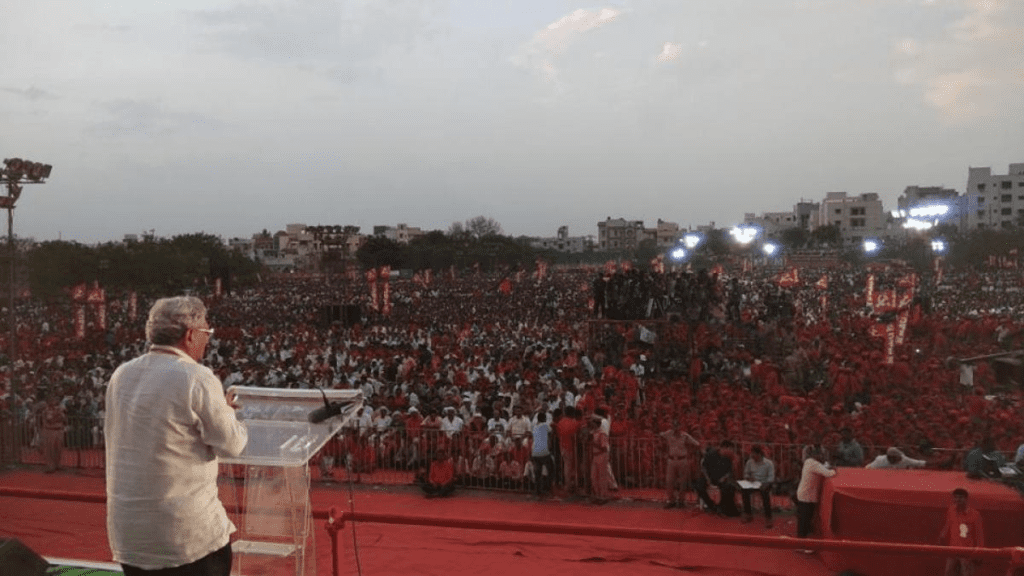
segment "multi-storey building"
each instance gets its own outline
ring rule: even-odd
[[[676,245],[680,238],[680,229],[678,223],[668,222],[658,219],[657,223],[657,227],[655,231],[655,241],[658,248],[668,248]]]
[[[744,218],[744,224],[757,226],[767,235],[773,235],[783,230],[797,226],[797,217],[795,212],[766,212],[759,216],[754,213],[745,213]]]
[[[839,230],[845,244],[859,244],[866,239],[883,236],[885,232],[885,217],[881,200],[876,193],[867,193],[856,196],[848,196],[846,192],[829,192],[821,203],[819,209],[819,226],[835,225]]]
[[[586,236],[572,237],[569,236],[568,227],[563,225],[558,228],[556,237],[538,238],[532,239],[530,242],[531,247],[543,250],[553,250],[561,252],[574,253],[581,253],[589,249],[593,248],[593,237],[584,237]]]
[[[893,216],[903,222],[905,227],[913,229],[926,229],[941,223],[951,223],[961,228],[961,217],[963,213],[963,199],[956,190],[937,186],[924,187],[918,186],[908,186],[897,200],[897,209],[893,212]]]
[[[621,218],[613,219],[609,217],[604,222],[598,222],[598,246],[600,250],[635,250],[647,236],[642,220],[626,220]]]
[[[970,167],[965,198],[964,216],[962,220],[963,231],[991,228],[1011,228],[1020,225],[1024,216],[1024,163],[1010,164],[1008,174],[1002,175],[993,175],[990,167]]]

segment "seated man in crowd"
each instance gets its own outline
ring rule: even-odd
[[[723,440],[718,448],[709,447],[702,462],[702,476],[697,479],[696,490],[701,500],[710,512],[732,517],[739,516],[740,513],[736,506],[735,497],[736,490],[735,465],[733,458],[733,443],[728,440]],[[720,494],[719,502],[715,503],[708,493],[709,484],[718,487]]]
[[[835,465],[839,467],[859,467],[864,465],[864,452],[862,447],[859,442],[855,439],[851,430],[849,427],[843,427],[840,431],[841,439],[836,448],[836,452]]]
[[[988,477],[989,478],[998,478],[1002,476],[1000,469],[1002,466],[1006,465],[1006,461],[1002,454],[997,451],[994,440],[990,437],[986,437],[982,441],[980,446],[976,447],[967,453],[964,460],[964,468],[968,476],[976,478]]]
[[[907,457],[902,451],[895,447],[887,448],[886,455],[881,455],[877,457],[864,468],[869,469],[901,469],[924,468],[927,462],[923,460],[919,460]]]
[[[772,520],[771,487],[775,479],[775,470],[774,463],[764,456],[763,448],[759,445],[755,445],[751,450],[751,456],[746,462],[744,468],[744,480],[752,485],[748,487],[741,484],[741,494],[744,511],[743,523],[752,522],[752,514],[751,495],[756,492],[760,494],[765,516],[765,528],[771,528],[773,524]]]
[[[426,476],[419,479],[420,485],[428,498],[448,496],[454,492],[456,485],[454,462],[447,450],[438,450]]]

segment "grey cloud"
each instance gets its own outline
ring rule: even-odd
[[[168,136],[185,133],[198,133],[215,131],[223,127],[222,123],[204,115],[190,112],[180,112],[166,109],[157,103],[126,99],[110,101],[102,105],[110,119],[92,125],[87,131],[94,136],[113,138],[121,138],[137,136]]]
[[[386,2],[372,2],[360,7],[334,0],[303,0],[272,5],[239,4],[227,9],[189,11],[185,13],[189,23],[197,25],[203,38],[210,47],[245,59],[264,59],[277,62],[326,62],[327,76],[342,82],[349,82],[365,73],[361,68],[384,52],[399,48],[410,49],[421,40],[440,37],[445,30],[441,22],[444,3],[432,0],[393,0]]]
[[[1,91],[20,96],[32,101],[56,98],[56,95],[47,91],[41,89],[35,86],[30,86],[26,88],[18,88],[6,86],[0,86],[0,91]]]

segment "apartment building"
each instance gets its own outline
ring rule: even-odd
[[[964,214],[961,221],[963,231],[997,228],[1011,228],[1020,225],[1024,216],[1024,163],[1009,164],[1008,174],[994,176],[990,167],[970,167],[965,198]]]

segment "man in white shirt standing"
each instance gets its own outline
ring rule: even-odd
[[[112,376],[106,395],[105,435],[106,441],[107,533],[114,560],[121,563],[125,576],[140,576],[159,569],[161,576],[197,575],[229,576],[232,560],[229,536],[235,529],[219,499],[217,485],[218,455],[238,456],[248,442],[247,430],[238,422],[232,408],[233,394],[224,392],[221,382],[210,369],[200,364],[212,333],[203,303],[193,296],[159,299],[151,308],[146,326],[146,338],[151,344],[149,352],[120,366]]]
[[[797,501],[797,538],[806,538],[810,533],[814,516],[820,497],[823,479],[835,476],[838,471],[829,468],[822,464],[818,459],[823,457],[819,449],[812,449],[804,462],[796,495]]]

